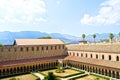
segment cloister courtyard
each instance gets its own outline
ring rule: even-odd
[[[100,75],[93,73],[86,72],[86,71],[74,68],[67,68],[63,70],[65,71],[61,73],[57,73],[56,70],[58,69],[53,69],[38,71],[29,73],[13,76],[8,77],[4,78],[1,78],[0,80],[38,80],[38,78],[41,80],[43,80],[43,76],[44,78],[48,73],[49,72],[53,72],[53,74],[57,76],[59,79],[60,80],[117,80],[106,76]],[[38,75],[34,74],[36,73],[40,75]],[[17,79],[14,79],[15,78]]]

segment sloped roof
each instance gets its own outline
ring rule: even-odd
[[[8,66],[12,65],[23,64],[34,62],[40,61],[38,62],[43,61],[53,60],[64,59],[64,57],[67,57],[64,55],[60,55],[62,56],[56,56],[50,57],[38,58],[28,59],[16,60],[10,61],[6,61],[0,62],[0,67]]]
[[[78,62],[91,64],[100,66],[104,66],[113,68],[117,68],[120,69],[120,62],[116,61],[103,60],[97,59],[86,58],[82,57],[72,56],[68,56],[63,60],[69,60]]]
[[[14,45],[53,45],[60,44],[64,44],[61,40],[57,39],[16,39],[15,38]]]

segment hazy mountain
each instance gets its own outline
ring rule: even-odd
[[[74,43],[72,42],[77,43],[79,42],[75,39],[80,39],[78,37],[65,34],[53,33],[50,34],[37,31],[27,31],[15,32],[3,31],[5,32],[0,32],[0,43],[5,44],[5,45],[8,44],[13,44],[13,42],[15,39],[24,38],[37,38],[47,36],[51,36],[53,38],[57,38],[62,40],[63,41],[67,43],[72,43],[70,42]]]
[[[13,44],[13,42],[15,39],[22,38],[37,38],[41,37],[50,36],[53,38],[57,38],[60,39],[66,43],[80,43],[78,41],[82,40],[83,39],[79,37],[66,34],[54,33],[48,34],[50,33],[45,33],[37,31],[27,31],[15,32],[3,31],[5,32],[0,32],[0,43],[7,45],[5,44]],[[96,40],[97,41],[99,41],[103,39],[108,39],[109,38],[109,34],[111,33],[104,33],[100,34],[96,33],[96,37],[97,35]],[[93,35],[87,35],[85,39],[90,42],[93,42]],[[116,38],[119,36],[116,34],[114,34],[115,38]]]

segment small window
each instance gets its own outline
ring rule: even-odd
[[[109,60],[111,60],[111,55],[109,55]]]
[[[61,46],[59,46],[59,49],[61,49]]]
[[[23,50],[22,46],[20,50],[23,51]]]
[[[91,59],[93,57],[91,53]]]
[[[48,50],[48,46],[46,46],[46,50]]]
[[[116,59],[116,61],[119,61],[119,56],[117,56]]]
[[[104,59],[104,55],[102,55],[102,59]]]
[[[34,47],[32,47],[32,51],[34,51]]]
[[[37,45],[37,51],[39,51],[39,47]]]
[[[81,52],[81,57],[83,57],[83,54]]]
[[[98,54],[96,54],[96,59],[98,59]]]
[[[77,55],[78,56],[79,56],[78,52]]]
[[[87,54],[86,52],[86,56],[87,58]]]
[[[43,51],[44,49],[43,45],[42,47],[41,47]]]
[[[28,47],[26,47],[26,51],[28,51]]]

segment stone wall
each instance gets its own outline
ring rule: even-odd
[[[62,55],[66,55],[66,52],[65,45],[41,45],[39,46],[6,46],[0,47],[0,61],[4,61],[15,60],[26,59],[37,58],[50,57]]]
[[[75,50],[73,51],[77,50],[82,51],[86,51],[90,52],[88,51],[95,52],[99,52],[112,53],[120,53],[120,44],[114,45],[115,44],[111,45],[113,44],[106,45],[102,45],[92,44],[94,45],[89,44],[87,45],[67,45],[68,51],[71,50]]]

